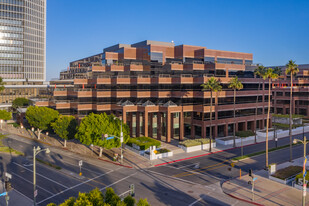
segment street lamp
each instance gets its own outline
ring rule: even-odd
[[[122,117],[119,117],[120,123],[121,121],[121,127],[120,138],[121,148],[120,146],[121,150],[121,157],[120,155],[121,159],[121,164],[123,164],[123,138],[122,123]],[[113,118],[115,119],[118,117]]]
[[[34,189],[33,192],[34,196],[33,203],[34,201],[34,206],[36,206],[36,198],[37,194],[36,185],[36,155],[43,151],[46,151],[47,154],[51,152],[50,151],[49,148],[43,149],[41,149],[38,145],[36,149],[34,145],[33,150],[33,185]]]
[[[306,183],[305,179],[306,181],[305,175],[306,177],[306,166],[305,168],[307,159],[306,156],[306,144],[309,142],[306,140],[306,136],[305,135],[303,140],[298,139],[294,139],[293,142],[294,144],[298,142],[302,143],[304,146],[304,157],[303,172],[303,190],[302,201],[302,205],[305,206],[305,202],[306,190]]]
[[[1,129],[2,131],[3,119],[0,120],[1,124]]]

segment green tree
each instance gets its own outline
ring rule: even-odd
[[[274,69],[274,73],[278,75],[279,78],[282,74],[282,69],[279,67],[275,67]]]
[[[76,200],[74,204],[74,206],[91,206],[93,205],[91,201],[90,202],[89,197],[87,193],[83,193],[79,192],[78,198]]]
[[[128,195],[128,196],[124,198],[124,204],[125,202],[127,206],[135,206],[135,203],[136,201],[132,196]]]
[[[65,148],[68,139],[73,139],[77,131],[77,121],[74,116],[66,116],[60,115],[56,121],[52,123],[51,124],[52,127],[55,133],[60,137],[65,140],[64,145]]]
[[[0,92],[4,90],[5,89],[4,85],[7,83],[3,82],[3,80],[0,76]]]
[[[240,90],[243,89],[243,85],[240,80],[239,80],[237,76],[233,78],[232,78],[229,83],[229,88],[233,89],[234,103],[234,110],[233,115],[234,119],[233,130],[233,146],[236,147],[235,132],[236,127],[235,116],[236,116],[235,113],[236,95],[236,90]]]
[[[274,70],[272,68],[268,68],[266,72],[263,76],[263,80],[268,79],[268,105],[266,127],[266,168],[268,168],[268,135],[269,127],[270,111],[271,107],[270,104],[271,96],[270,98],[271,92],[271,84],[272,80],[276,79],[278,78],[278,74],[274,73]]]
[[[289,128],[290,146],[290,161],[292,161],[292,127],[293,121],[292,123],[293,105],[293,76],[294,76],[299,72],[298,65],[293,60],[289,60],[289,61],[286,65],[286,69],[285,71],[286,75],[290,75],[290,96],[289,121]]]
[[[212,77],[207,81],[207,82],[201,85],[203,87],[202,91],[210,91],[210,97],[211,95],[210,102],[210,142],[210,146],[209,150],[211,153],[212,136],[212,108],[213,96],[213,92],[217,92],[222,90],[222,86],[221,86],[219,81],[216,78]]]
[[[140,199],[137,204],[137,206],[150,206],[150,205],[147,200],[147,198],[143,199]]]
[[[19,107],[24,107],[29,105],[29,100],[25,98],[15,98],[17,99],[13,100],[12,104],[12,108],[15,109],[17,109]]]
[[[105,134],[116,136],[116,137],[120,137],[120,129],[121,131],[120,123],[121,123],[119,119],[112,115],[107,115],[106,113],[98,114],[91,113],[83,119],[81,123],[78,128],[78,132],[76,133],[75,138],[79,139],[81,143],[88,145],[92,144],[100,147],[100,157],[102,156],[103,148],[109,149],[120,146],[120,138],[115,138],[107,140],[101,136]],[[129,140],[129,127],[125,124],[123,124],[123,130],[124,144]]]
[[[259,67],[255,69],[254,73],[256,77],[261,77],[259,78],[263,77],[264,73],[265,75],[266,69],[265,67],[261,65],[260,67],[259,65]],[[255,118],[255,125],[254,123],[255,127],[255,143],[257,142],[256,133],[257,128],[256,124],[258,112],[258,107],[259,97],[259,93],[256,97],[256,103]],[[260,91],[260,87],[261,83],[259,79],[258,89],[258,93]],[[263,82],[264,84],[264,81]]]
[[[12,113],[5,110],[0,110],[0,119],[5,120],[10,120],[12,117]]]
[[[117,206],[117,203],[120,202],[121,202],[121,201],[120,197],[116,194],[112,188],[107,188],[105,193],[105,197],[104,202],[111,205],[112,206]]]
[[[29,106],[26,112],[26,118],[29,124],[34,127],[37,128],[38,132],[38,139],[40,139],[40,135],[43,130],[47,130],[50,126],[51,123],[55,121],[58,117],[59,115],[58,111],[54,110],[50,108],[45,107]]]

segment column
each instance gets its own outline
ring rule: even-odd
[[[161,117],[162,119],[161,114],[159,111],[157,114],[157,139],[160,140],[161,140],[161,135],[162,131],[161,124]]]
[[[180,117],[179,124],[180,134],[179,139],[181,142],[184,138],[184,113],[182,112],[180,112],[180,116],[179,119]]]
[[[171,139],[175,138],[174,137],[174,113],[171,113]]]
[[[128,123],[127,122],[127,112],[124,110],[123,109],[122,115],[122,119],[124,124]]]
[[[131,138],[133,136],[132,133],[132,114],[130,111],[129,116],[129,122],[130,134]]]
[[[254,119],[252,126],[252,131],[255,132],[253,131],[257,130],[256,125],[256,121]]]
[[[236,122],[235,125],[235,132],[238,132],[238,122]]]
[[[248,126],[247,120],[244,124],[244,131],[247,131],[247,124]]]
[[[191,139],[195,139],[195,126],[193,124],[193,112],[191,112]]]
[[[218,137],[218,125],[214,125],[214,131],[215,129],[213,139]]]
[[[259,120],[261,121],[260,128],[263,129],[265,128],[264,119],[261,119],[263,120]]]
[[[153,137],[153,113],[150,113],[149,116],[150,120],[149,118],[150,126],[149,124],[149,129],[148,133],[150,133],[148,135],[150,136],[148,137]]]
[[[148,137],[148,113],[146,110],[144,113],[143,119],[144,119],[143,123],[144,129],[144,136]]]
[[[206,126],[204,122],[204,120],[201,125],[201,138],[206,138]]]
[[[166,118],[166,141],[167,143],[171,142],[171,113],[167,111]]]
[[[228,124],[225,124],[224,127],[224,135],[225,137],[228,136]]]
[[[273,127],[272,126],[272,119],[270,117],[269,122],[269,128]]]
[[[139,137],[140,135],[140,112],[136,112],[136,137]]]

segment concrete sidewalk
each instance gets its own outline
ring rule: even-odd
[[[234,198],[252,203],[253,202],[257,205],[286,205],[284,206],[293,205],[302,205],[302,191],[286,185],[270,180],[267,178],[257,175],[254,176],[258,178],[255,183],[254,201],[252,201],[252,189],[251,191],[252,186],[247,183],[253,179],[247,175],[245,176],[224,182],[222,185],[222,189],[224,193]],[[309,205],[309,198],[306,199],[306,205]]]

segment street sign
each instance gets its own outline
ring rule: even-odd
[[[109,140],[114,138],[114,136],[109,136],[111,137],[107,137],[106,140]]]
[[[105,134],[104,137],[107,138],[108,136],[108,134]]]
[[[7,178],[12,179],[12,175],[6,172],[5,175]]]
[[[34,197],[36,197],[38,193],[38,190],[35,190],[34,193]]]
[[[257,177],[253,178],[253,181],[256,181],[257,179]]]
[[[0,196],[4,196],[8,193],[6,192],[2,193],[1,192]]]
[[[81,159],[79,162],[79,163],[80,168],[83,164],[83,161]]]
[[[234,167],[236,165],[233,163],[231,163],[231,167]]]

